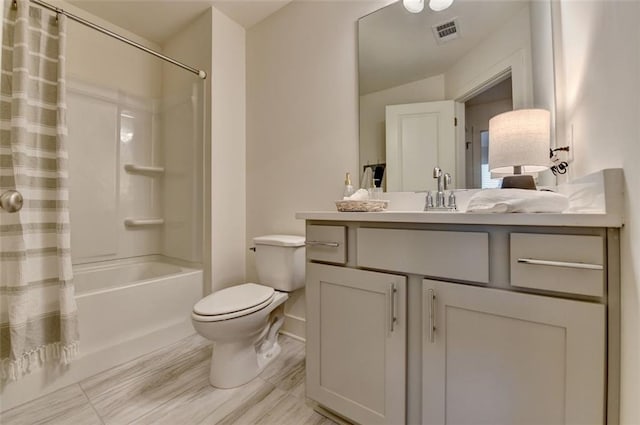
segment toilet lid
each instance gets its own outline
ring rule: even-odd
[[[221,290],[209,295],[196,303],[193,310],[197,315],[210,316],[224,315],[249,309],[269,301],[274,296],[274,289],[266,286],[253,283],[246,283]]]
[[[267,235],[265,236],[260,236],[253,238],[254,244],[259,245],[266,245],[288,247],[301,247],[305,245],[305,236],[285,235]]]

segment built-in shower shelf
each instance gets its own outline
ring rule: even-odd
[[[163,225],[165,220],[162,218],[127,218],[123,221],[126,227],[141,227],[152,226]]]
[[[133,164],[125,164],[124,167],[125,170],[130,173],[151,174],[162,174],[166,171],[164,167],[152,166],[145,166]]]

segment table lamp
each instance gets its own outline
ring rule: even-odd
[[[533,176],[523,174],[543,171],[549,167],[550,123],[550,111],[539,109],[522,109],[499,114],[489,120],[489,169],[492,173],[509,174],[503,178],[502,188],[536,189]]]

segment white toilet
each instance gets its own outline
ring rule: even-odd
[[[255,237],[256,266],[261,284],[247,283],[231,287],[212,293],[195,304],[192,314],[192,322],[195,329],[200,335],[214,342],[209,381],[215,388],[232,388],[245,384],[257,376],[280,352],[277,336],[284,319],[282,309],[276,309],[288,299],[288,293],[304,286],[305,240],[303,236],[279,235]]]

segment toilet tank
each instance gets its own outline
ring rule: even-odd
[[[272,287],[277,290],[291,292],[304,286],[305,282],[305,276],[304,272],[305,264],[305,239],[303,236],[285,235],[268,235],[254,238],[256,258],[256,266],[260,284]]]

